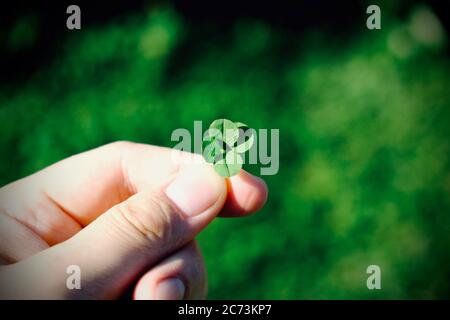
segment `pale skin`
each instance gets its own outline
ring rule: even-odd
[[[68,158],[25,178],[14,182],[0,189],[0,258],[4,263],[0,268],[0,299],[117,299],[130,292],[133,299],[201,299],[206,297],[207,285],[204,262],[194,238],[217,216],[232,217],[244,216],[259,210],[267,200],[267,187],[262,180],[242,170],[235,176],[225,179],[216,174],[209,164],[173,163],[170,149],[127,142],[116,142]],[[66,285],[67,274],[65,269],[70,265],[78,265],[81,270],[81,290],[69,290]]]

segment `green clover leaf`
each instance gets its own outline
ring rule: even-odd
[[[222,158],[222,153],[223,155],[224,151],[221,146],[221,144],[217,141],[219,140],[212,140],[212,141],[205,143],[204,141],[203,146],[203,156],[207,162],[213,164]]]
[[[239,122],[234,124],[238,125],[237,126],[239,130],[239,136],[237,141],[236,150],[239,153],[243,153],[247,151],[253,146],[254,140],[254,132],[245,124]]]
[[[242,157],[236,151],[236,149],[231,149],[226,155],[225,159],[222,159],[218,161],[214,164],[214,168],[216,172],[220,175],[224,177],[230,177],[238,173],[242,167],[243,161]]]
[[[229,146],[231,147],[238,139],[239,135],[239,131],[237,125],[233,122],[227,119],[220,119],[213,121],[212,124],[211,123],[209,130],[214,129],[218,130],[220,132],[221,136],[221,140]]]
[[[210,127],[205,133],[203,139],[203,156],[207,162],[213,165],[216,172],[223,177],[230,177],[238,173],[242,167],[243,161],[241,154],[249,150],[252,146],[254,142],[254,131],[245,124],[239,122],[235,123],[227,119],[217,119],[211,123]]]

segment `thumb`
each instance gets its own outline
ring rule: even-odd
[[[126,200],[110,209],[70,239],[35,256],[32,260],[38,259],[38,261],[28,261],[29,268],[21,268],[27,276],[21,277],[24,281],[32,274],[52,271],[53,279],[64,279],[56,285],[58,292],[65,292],[64,296],[78,298],[117,298],[143,273],[171,253],[189,243],[219,212],[225,202],[227,191],[225,180],[215,173],[211,167],[206,165],[197,165],[180,170],[175,176],[161,183],[158,187],[139,192]],[[66,287],[66,268],[70,265],[80,266],[81,274],[81,289],[69,291]]]
[[[226,194],[226,185],[224,179],[217,175],[210,166],[198,165],[182,171],[169,181],[163,183],[155,189],[143,191],[134,195],[125,201],[115,206],[101,216],[66,244],[68,253],[74,259],[73,264],[78,264],[87,279],[102,279],[102,284],[95,283],[94,288],[99,292],[89,292],[95,296],[106,292],[113,295],[123,290],[140,274],[174,251],[189,243],[219,212],[225,202]]]

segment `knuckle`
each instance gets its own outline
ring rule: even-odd
[[[203,258],[201,257],[203,256],[197,256],[195,260],[194,267],[194,273],[195,277],[199,283],[202,283],[206,281],[206,270]]]
[[[134,144],[133,142],[124,140],[120,140],[111,143],[110,146],[119,150],[120,151],[122,151],[130,149]]]
[[[197,299],[202,299],[206,296],[207,286],[207,275],[204,260],[202,255],[197,246],[193,242],[184,248],[183,258],[186,263],[185,269],[183,273],[185,278],[189,284],[189,297]]]
[[[197,275],[201,275],[205,272],[204,261],[203,257],[197,244],[191,242],[185,249],[185,254],[187,257],[191,259],[194,273]]]
[[[115,214],[117,219],[126,229],[126,231],[150,241],[152,244],[157,243],[165,243],[168,239],[172,238],[175,232],[174,224],[176,224],[176,215],[172,209],[168,204],[152,196],[144,198],[136,196],[130,201],[126,201],[117,205],[116,207]]]

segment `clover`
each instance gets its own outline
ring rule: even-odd
[[[241,155],[247,151],[252,147],[254,140],[254,134],[246,124],[240,122],[236,122],[226,119],[217,119],[211,123],[210,127],[205,133],[203,137],[203,157],[208,163],[212,164],[216,172],[223,177],[230,177],[238,173],[242,166],[244,161]]]

